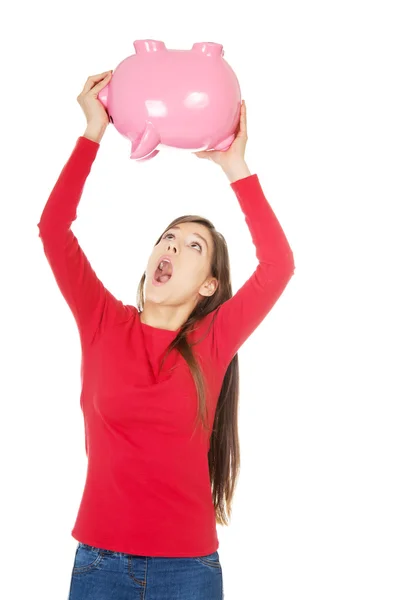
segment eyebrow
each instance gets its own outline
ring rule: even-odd
[[[197,233],[194,233],[192,234],[202,239],[205,243],[208,250],[208,244],[206,239],[201,235]],[[178,226],[174,226],[169,229],[172,230],[176,229],[180,230],[182,229]]]

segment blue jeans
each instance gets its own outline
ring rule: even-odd
[[[224,600],[222,571],[218,551],[206,556],[196,557],[155,557],[134,555],[98,548],[79,542],[76,551],[72,574],[68,600]]]

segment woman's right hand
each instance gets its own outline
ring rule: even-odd
[[[112,71],[108,71],[100,74],[88,77],[81,93],[77,96],[77,100],[83,111],[86,117],[87,123],[87,129],[92,137],[97,139],[102,137],[110,121],[109,115],[103,105],[97,97],[98,93],[110,82],[112,75]]]

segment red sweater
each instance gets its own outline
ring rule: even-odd
[[[71,229],[86,180],[99,149],[99,144],[80,136],[47,201],[38,224],[44,251],[60,290],[73,314],[80,336],[82,355],[80,402],[85,425],[85,445],[88,462],[86,480],[78,513],[71,535],[77,540],[96,547],[138,555],[173,557],[194,557],[212,553],[219,548],[208,466],[209,438],[200,424],[193,435],[197,406],[196,388],[186,362],[176,350],[169,355],[160,373],[159,366],[163,352],[177,333],[141,323],[137,308],[116,299],[97,277]],[[234,296],[219,307],[213,325],[207,333],[213,312],[202,319],[197,330],[189,335],[189,342],[205,337],[193,350],[203,369],[208,387],[209,418],[213,421],[217,402],[226,369],[239,348],[263,320],[283,292],[295,269],[292,251],[281,227],[261,188],[257,175],[252,175],[231,184],[241,207],[255,247],[259,263],[255,271]]]

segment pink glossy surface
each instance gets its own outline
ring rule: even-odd
[[[149,159],[156,155],[162,146],[166,146],[196,151],[213,149],[227,150],[234,139],[240,115],[241,95],[239,83],[234,72],[223,57],[224,52],[221,44],[206,42],[195,43],[190,50],[168,50],[162,41],[150,40],[135,40],[134,45],[136,53],[123,60],[114,70],[110,83],[101,90],[98,97],[106,108],[116,130],[131,141],[131,158],[138,160]]]

